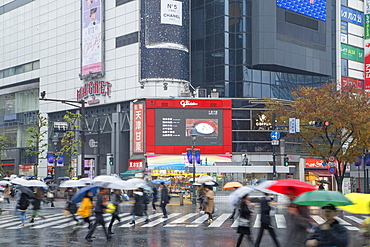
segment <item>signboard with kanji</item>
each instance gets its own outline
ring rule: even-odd
[[[144,103],[137,103],[133,105],[134,110],[133,113],[133,147],[132,152],[135,153],[143,153],[144,151]]]

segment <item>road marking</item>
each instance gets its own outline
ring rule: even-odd
[[[275,214],[275,216],[276,224],[277,228],[286,228],[286,222],[285,218],[283,214]]]
[[[254,226],[252,227],[256,228],[260,228],[261,224],[260,219],[261,219],[261,215],[259,214],[257,214],[255,220]]]
[[[337,217],[333,217],[342,225],[347,225],[347,226],[351,225],[351,224],[336,216]]]
[[[62,217],[51,218],[53,219],[46,220],[43,222],[50,222],[48,223],[43,223],[43,224],[32,227],[30,228],[34,229],[38,229],[43,228],[54,225],[58,225],[58,224],[66,222],[71,220],[71,218],[67,218],[64,216],[60,216]],[[61,220],[57,220],[57,221],[55,220],[60,218],[62,218]],[[48,221],[53,221],[51,222]]]
[[[238,227],[238,222],[239,224],[238,220],[239,222],[239,217],[237,217],[234,221],[232,225],[230,226],[233,227]]]
[[[150,223],[143,226],[141,227],[152,227],[157,225],[168,220],[181,214],[182,213],[174,213],[169,215],[168,214],[168,218],[161,218],[151,222]]]
[[[188,225],[185,226],[187,227],[198,227],[199,225],[200,224],[207,220],[208,219],[208,215],[203,215],[199,218],[198,218],[192,222]]]
[[[14,222],[8,224],[4,224],[0,225],[0,229],[1,228],[9,227],[6,229],[19,229],[21,224],[21,222],[18,216],[14,216],[13,222],[15,220],[17,221],[15,222]],[[45,216],[46,220],[43,220],[43,222],[48,221],[50,221],[54,219],[54,215],[47,215],[49,216]],[[29,226],[30,225],[35,223],[26,223],[25,226]],[[57,214],[61,217],[65,217],[64,216],[60,216],[62,215],[61,214]],[[17,226],[13,226],[16,224],[17,224]],[[26,219],[26,220],[30,220],[28,219],[30,218]],[[49,218],[51,219],[48,219]]]
[[[225,214],[227,213],[223,214],[220,216],[209,225],[208,227],[220,227],[225,221],[226,220],[232,215],[230,214]]]
[[[183,216],[179,218],[172,222],[170,222],[172,223],[164,226],[165,227],[173,227],[180,226],[177,224],[183,223],[188,219],[197,215],[199,214],[196,213],[190,213],[188,214]]]
[[[349,219],[358,223],[361,224],[363,223],[363,220],[354,216],[345,216],[346,218],[350,218]]]
[[[322,224],[325,223],[325,220],[319,216],[317,215],[311,215],[311,218],[315,220],[318,224]]]
[[[348,230],[353,231],[359,231],[359,228],[352,226],[343,226],[346,227]]]
[[[135,225],[143,222],[147,219],[144,218],[142,217],[140,218],[135,220]],[[119,227],[123,227],[127,228],[135,226],[134,225],[127,223],[122,225]],[[164,214],[161,213],[157,213],[153,215],[150,216],[153,218],[155,218]],[[127,218],[132,219],[132,215]],[[136,218],[140,217],[141,216],[136,216]]]

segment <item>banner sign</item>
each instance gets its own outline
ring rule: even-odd
[[[341,20],[345,21],[362,26],[363,26],[364,22],[363,24],[364,15],[363,13],[347,7],[341,6]]]
[[[103,45],[102,41],[103,21],[103,11],[102,9],[104,5],[102,0],[98,0],[90,1],[82,0],[82,11],[81,18],[82,28],[81,57],[81,74],[82,78],[86,77],[87,75],[101,73],[103,72]]]
[[[137,103],[133,105],[134,109],[133,114],[133,153],[143,153],[144,151],[144,103]]]
[[[365,21],[364,34],[364,38],[366,39],[370,39],[370,14],[366,15],[365,16]]]
[[[143,168],[143,160],[129,160],[128,169],[129,170],[142,170]]]
[[[166,0],[161,0],[161,24],[166,24],[182,26],[182,2],[178,1]]]
[[[364,70],[365,76],[364,74],[365,82],[365,89],[370,89],[370,39],[366,39],[365,42],[365,59],[364,66],[365,66]]]
[[[355,47],[349,45],[343,44],[341,44],[341,58],[345,58],[351,60],[364,63],[364,49]]]
[[[348,41],[348,23],[343,21],[341,21],[341,43],[347,43]]]

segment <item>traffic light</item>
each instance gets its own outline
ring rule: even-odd
[[[329,121],[315,121],[315,126],[318,127],[327,127],[331,125],[332,123]]]
[[[289,158],[288,157],[284,157],[284,166],[289,166]]]
[[[110,157],[109,160],[109,165],[112,166],[113,166],[114,162],[113,164],[114,158],[115,157]]]

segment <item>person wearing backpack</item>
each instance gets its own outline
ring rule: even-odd
[[[21,222],[21,227],[25,227],[24,226],[26,219],[26,212],[29,205],[29,200],[28,196],[20,191],[17,192],[20,193],[20,198],[17,204],[17,214],[20,219],[22,223]]]
[[[108,227],[108,234],[114,234],[112,231],[112,227],[115,220],[116,219],[117,219],[119,223],[121,221],[119,217],[119,204],[122,202],[121,191],[120,189],[114,189],[113,193],[111,196],[111,203],[115,206],[115,210],[113,211],[112,216],[110,223]]]

